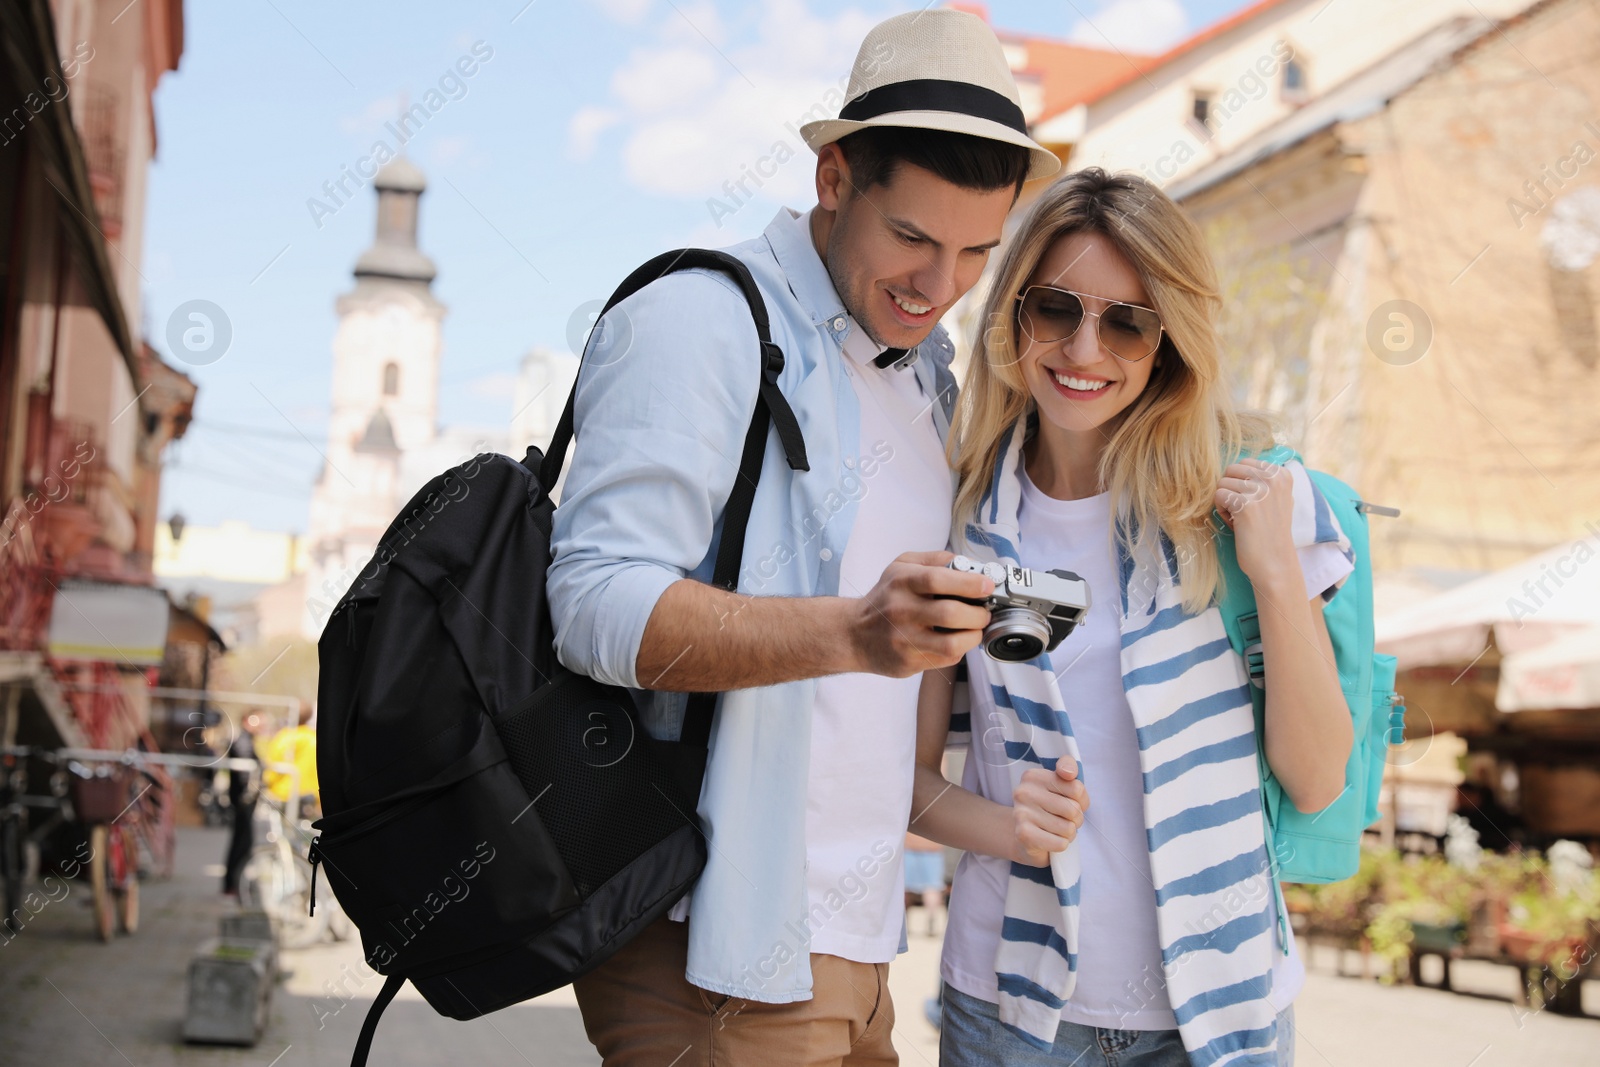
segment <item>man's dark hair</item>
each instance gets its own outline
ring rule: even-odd
[[[967,134],[917,128],[881,126],[862,129],[842,137],[837,143],[850,170],[852,184],[858,192],[890,183],[900,162],[914,164],[953,184],[966,189],[988,191],[1011,187],[1019,194],[1029,168],[1030,152],[1026,147]]]

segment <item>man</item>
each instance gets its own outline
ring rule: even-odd
[[[730,281],[710,271],[668,275],[622,303],[598,324],[582,365],[576,411],[577,446],[555,522],[548,591],[560,660],[571,669],[639,690],[644,723],[656,736],[677,737],[689,691],[721,691],[699,811],[709,842],[709,861],[689,900],[575,985],[588,1033],[608,1064],[894,1064],[886,967],[900,946],[903,921],[900,847],[910,812],[917,689],[922,670],[956,663],[978,640],[988,612],[952,598],[987,596],[989,580],[944,569],[953,487],[942,447],[954,398],[950,342],[937,321],[978,279],[1025,178],[1052,174],[1060,161],[1027,137],[1015,85],[994,34],[975,16],[942,8],[893,18],[872,29],[861,47],[840,118],[801,127],[817,158],[818,206],[804,217],[783,210],[760,237],[729,250],[753,272],[786,359],[779,383],[805,435],[810,471],[790,471],[772,438],[749,522],[738,594],[709,585],[720,526],[758,389],[758,340],[747,306]]]
[[[254,813],[260,783],[253,772],[229,768],[228,794],[231,817],[231,830],[226,856],[223,891],[226,896],[238,899],[241,875],[254,847]],[[254,743],[264,726],[260,714],[253,711],[245,716],[238,732],[227,748],[226,755],[230,758],[258,761]]]
[[[294,797],[300,810],[285,812],[291,821],[316,810],[319,785],[316,758],[316,730],[312,721],[313,709],[302,704],[295,725],[281,728],[260,748],[260,757],[264,765],[262,788],[285,806]]]

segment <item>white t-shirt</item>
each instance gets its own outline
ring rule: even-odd
[[[1077,982],[1061,1018],[1084,1025],[1133,1030],[1176,1029],[1162,969],[1144,818],[1142,781],[1136,732],[1121,679],[1118,577],[1111,537],[1110,493],[1077,500],[1057,500],[1042,493],[1024,474],[1019,519],[1019,563],[1030,568],[1072,570],[1090,584],[1092,604],[1087,618],[1050,657],[1062,669],[1061,688],[1083,760],[1091,803],[1076,842],[1081,852],[1081,895]],[[1010,862],[968,852],[955,873],[942,962],[942,977],[958,990],[993,1004],[999,1001],[994,965],[999,944]],[[1001,804],[1012,804],[1010,759],[996,749],[998,733],[983,741],[994,711],[981,650],[969,655],[973,745],[965,764],[962,786]],[[1319,545],[1299,550],[1309,600],[1342,579],[1352,567],[1335,545]],[[1276,955],[1271,1000],[1280,1011],[1294,999],[1304,981],[1304,968],[1291,942],[1289,955]]]
[[[891,962],[899,949],[904,904],[902,848],[910,813],[914,770],[917,697],[921,676],[898,679],[871,674],[842,674],[818,679],[812,717],[806,828],[808,913],[795,918],[790,929],[809,932],[809,950],[867,963]],[[840,565],[840,596],[859,597],[869,592],[892,561],[904,552],[942,550],[948,541],[954,483],[932,415],[933,398],[924,395],[912,368],[877,368],[872,362],[882,351],[854,321],[844,342],[845,364],[860,405],[859,457],[845,457],[839,491],[858,495],[857,511]],[[796,221],[809,230],[809,215]]]

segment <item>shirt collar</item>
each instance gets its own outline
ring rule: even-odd
[[[824,262],[816,250],[811,233],[812,211],[800,214],[784,206],[765,230],[765,234],[796,298],[815,325],[828,331],[846,354],[859,365],[868,366],[887,349],[871,339],[847,311],[838,295]],[[910,366],[917,358],[918,349],[913,348],[894,365],[898,370]]]

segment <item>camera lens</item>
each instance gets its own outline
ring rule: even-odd
[[[984,649],[993,659],[1009,662],[1024,662],[1035,658],[1043,653],[1050,636],[1049,624],[1041,613],[1027,608],[1009,607],[996,610],[984,632]]]

